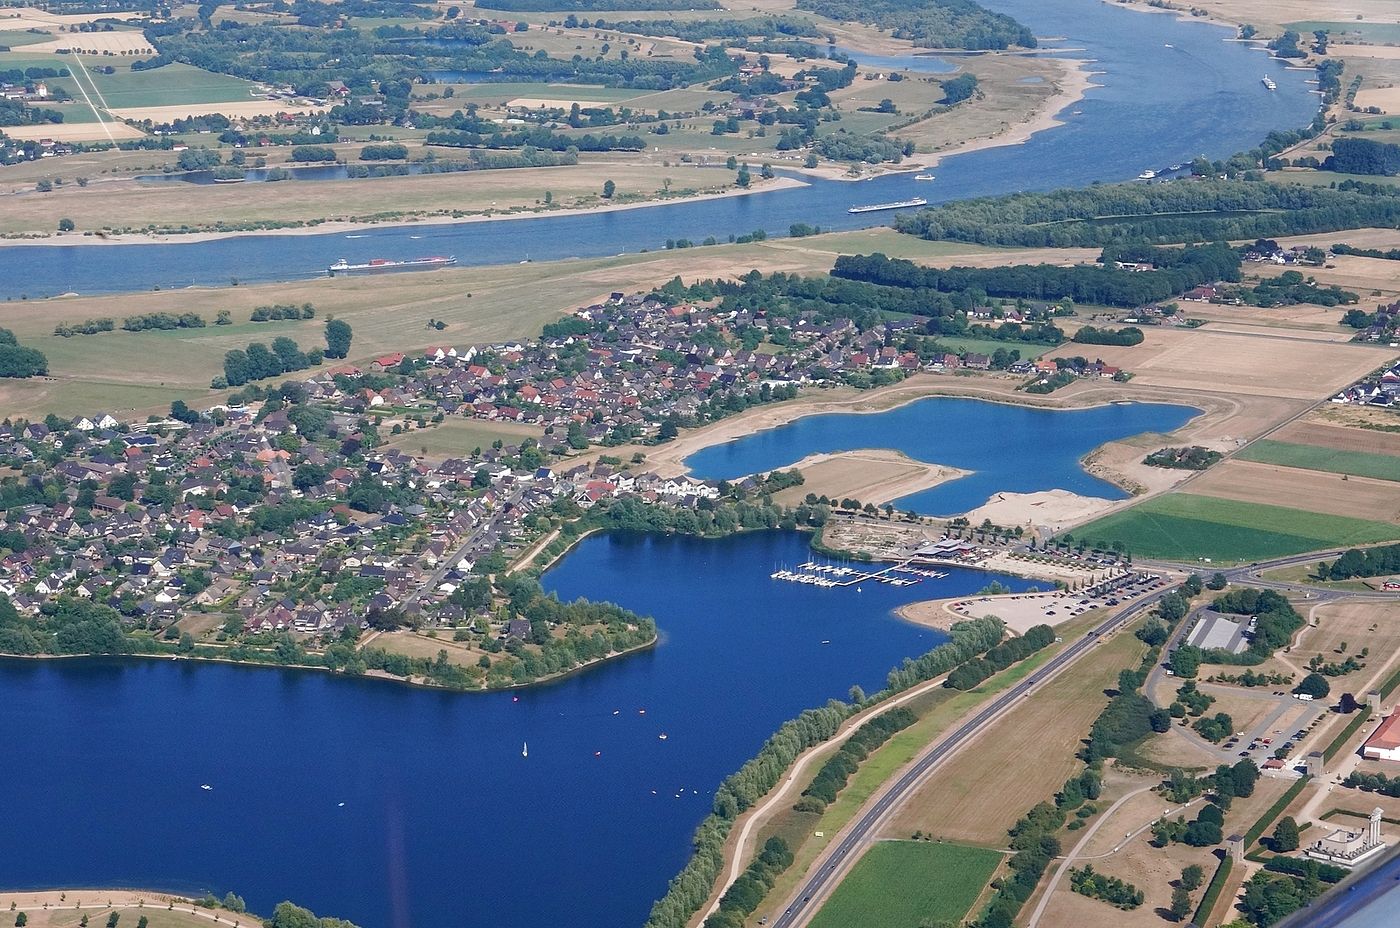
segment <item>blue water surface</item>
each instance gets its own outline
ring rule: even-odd
[[[724,238],[758,229],[782,235],[797,221],[836,230],[889,224],[892,213],[848,214],[848,207],[921,196],[934,203],[977,196],[1123,180],[1204,154],[1219,159],[1256,146],[1270,130],[1305,126],[1317,112],[1318,100],[1307,83],[1313,72],[1289,69],[1252,46],[1232,41],[1231,30],[1165,15],[1140,13],[1092,0],[988,0],[987,6],[1014,15],[1040,35],[1055,36],[1048,53],[1088,61],[1098,87],[1060,114],[1064,125],[1037,134],[1025,144],[986,149],[946,159],[938,165],[936,182],[915,182],[912,171],[856,183],[811,179],[807,186],[756,194],[609,212],[454,224],[378,226],[364,234],[258,235],[174,244],[12,246],[0,249],[0,298],[39,297],[68,292],[91,293],[315,278],[341,256],[351,262],[450,253],[464,266],[603,256],[661,248],[668,239]],[[908,56],[908,66],[922,71],[938,65],[924,56]],[[1276,92],[1267,91],[1259,80],[1266,72],[1279,84]],[[521,169],[513,175],[528,190],[533,172]],[[461,275],[468,290],[469,271],[438,271]],[[690,183],[682,169],[676,183]]]
[[[1192,407],[1161,404],[1120,403],[1084,409],[1055,410],[948,397],[929,397],[881,413],[838,413],[807,416],[791,423],[698,451],[683,461],[695,475],[709,480],[732,479],[788,466],[811,454],[868,449],[895,449],[919,461],[957,467],[974,473],[896,501],[896,506],[925,514],[950,515],[979,507],[997,492],[1031,492],[1055,489],[1109,499],[1124,499],[1123,490],[1084,471],[1080,460],[1100,444],[1142,433],[1175,431],[1200,412]]]
[[[9,746],[5,841],[0,843],[0,886],[130,886],[196,893],[237,891],[259,912],[287,898],[372,928],[436,925],[524,928],[625,928],[638,925],[689,854],[689,838],[722,778],[743,763],[781,722],[858,684],[877,690],[889,668],[940,643],[942,634],[895,619],[890,610],[909,600],[974,592],[993,579],[1024,590],[1024,581],[964,570],[917,586],[819,590],[769,579],[775,566],[809,559],[806,536],[774,531],[714,541],[626,534],[589,537],[543,580],[563,598],[610,599],[658,619],[660,645],[547,686],[508,694],[456,694],[317,673],[145,660],[0,661],[0,735]]]

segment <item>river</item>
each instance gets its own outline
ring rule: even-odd
[[[7,888],[84,885],[243,893],[252,909],[266,912],[284,898],[376,928],[416,925],[601,928],[637,926],[688,855],[688,840],[722,778],[743,763],[781,722],[858,684],[878,690],[889,667],[938,644],[943,635],[894,618],[892,608],[916,599],[974,592],[993,579],[1023,590],[1026,582],[965,570],[914,586],[823,590],[770,580],[771,570],[810,558],[805,536],[775,531],[713,541],[626,535],[592,536],[544,578],[562,598],[612,599],[658,619],[662,638],[657,648],[515,696],[446,693],[316,673],[151,660],[0,661],[0,730],[8,746],[6,840],[0,846],[0,884]]]
[[[909,173],[855,183],[813,179],[806,186],[749,195],[600,213],[463,223],[384,226],[356,234],[256,235],[174,244],[6,246],[0,249],[0,298],[39,297],[67,292],[94,293],[314,278],[341,256],[353,261],[450,253],[467,266],[608,255],[661,248],[667,239],[725,237],[758,229],[784,234],[795,221],[843,230],[889,223],[890,213],[847,214],[849,206],[923,196],[933,203],[968,197],[1121,180],[1202,154],[1217,158],[1256,146],[1270,130],[1298,128],[1311,120],[1319,103],[1306,82],[1312,72],[1288,69],[1251,46],[1230,40],[1231,30],[1159,14],[1137,13],[1095,0],[992,0],[986,5],[1017,17],[1040,35],[1063,37],[1046,45],[1066,57],[1092,60],[1098,86],[1061,115],[1065,125],[1039,133],[1024,144],[972,152],[942,161],[935,182],[916,182]],[[1266,72],[1278,82],[1278,91],[1268,92],[1259,80]],[[938,66],[924,59],[909,59],[920,71]]]

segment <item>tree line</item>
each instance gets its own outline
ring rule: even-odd
[[[1331,188],[1258,181],[1195,178],[1148,184],[1111,184],[1041,193],[1022,193],[957,201],[896,217],[895,229],[929,239],[1034,247],[1102,246],[1118,242],[1146,241],[1160,244],[1207,241],[1246,240],[1377,226],[1393,228],[1400,224],[1400,191],[1380,185],[1348,181]]]
[[[1136,306],[1168,299],[1204,283],[1224,279],[1239,279],[1239,257],[1227,245],[1201,245],[1182,249],[1176,264],[1149,271],[1134,271],[1101,265],[1065,267],[1045,264],[982,268],[956,267],[945,269],[925,268],[905,259],[891,259],[881,253],[839,256],[831,272],[833,276],[882,285],[947,292],[979,291],[991,296],[1052,301],[1069,298],[1077,302],[1117,306]]]
[[[12,330],[0,327],[0,378],[16,378],[23,379],[48,373],[48,359],[41,351],[20,345]]]
[[[1131,326],[1114,330],[1086,325],[1080,328],[1070,339],[1074,342],[1084,344],[1119,346],[1134,346],[1142,343],[1145,337],[1143,331],[1139,328]]]
[[[990,11],[971,0],[871,0],[854,7],[839,0],[798,0],[797,8],[841,22],[853,20],[891,32],[895,38],[909,40],[917,47],[980,50],[1004,50],[1012,47],[1035,48],[1038,42],[1031,30],[1010,16]]]
[[[961,665],[950,672],[944,684],[947,688],[959,690],[970,690],[995,674],[1045,648],[1055,640],[1054,630],[1050,626],[1042,624],[1029,628],[1024,635],[1011,638],[991,648],[984,654]]]
[[[912,725],[918,717],[906,707],[900,706],[883,713],[860,726],[821,767],[794,807],[799,812],[820,813],[833,802],[863,761],[897,732]]]
[[[1318,565],[1317,576],[1324,579],[1341,580],[1362,577],[1372,577],[1400,573],[1400,543],[1366,549],[1348,549],[1333,563],[1322,562]]]

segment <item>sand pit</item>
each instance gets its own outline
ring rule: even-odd
[[[1082,496],[1062,489],[1028,493],[999,493],[982,506],[965,515],[974,526],[987,519],[998,525],[1010,527],[1023,526],[1044,527],[1055,533],[1067,526],[1084,521],[1113,507],[1116,503],[1106,499]]]
[[[250,99],[251,100],[219,103],[197,103],[112,109],[111,114],[119,118],[136,121],[150,120],[159,123],[198,116],[219,114],[232,118],[272,116],[282,113],[298,115],[325,111],[326,106],[298,103],[282,100]]]
[[[917,461],[897,451],[878,449],[809,455],[792,466],[803,473],[805,481],[803,485],[782,491],[775,497],[778,502],[790,505],[798,504],[809,492],[834,499],[857,498],[863,503],[884,504],[927,489],[970,473],[961,469]]]
[[[72,123],[6,127],[5,133],[16,140],[36,140],[51,139],[55,141],[82,141],[105,140],[109,138],[120,139],[141,138],[144,134],[140,130],[123,124],[110,121],[104,124],[96,123]]]
[[[1236,460],[1230,460],[1205,472],[1190,484],[1191,493],[1212,497],[1291,508],[1367,520],[1400,524],[1400,496],[1393,482],[1359,477],[1344,478],[1340,475]]]

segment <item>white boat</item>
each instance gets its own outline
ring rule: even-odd
[[[922,173],[915,175],[914,179],[917,181],[931,181],[935,180],[935,176],[931,174]]]
[[[1266,89],[1270,91],[1274,91],[1278,88],[1276,82],[1266,75],[1262,77],[1261,82]]]
[[[212,785],[205,783],[207,784],[202,784],[200,788],[205,791],[210,791],[213,789]]]
[[[522,744],[522,757],[528,758],[528,744],[524,742]]]
[[[1157,171],[1148,169],[1137,176],[1139,179],[1148,180],[1155,178],[1157,175]]]

